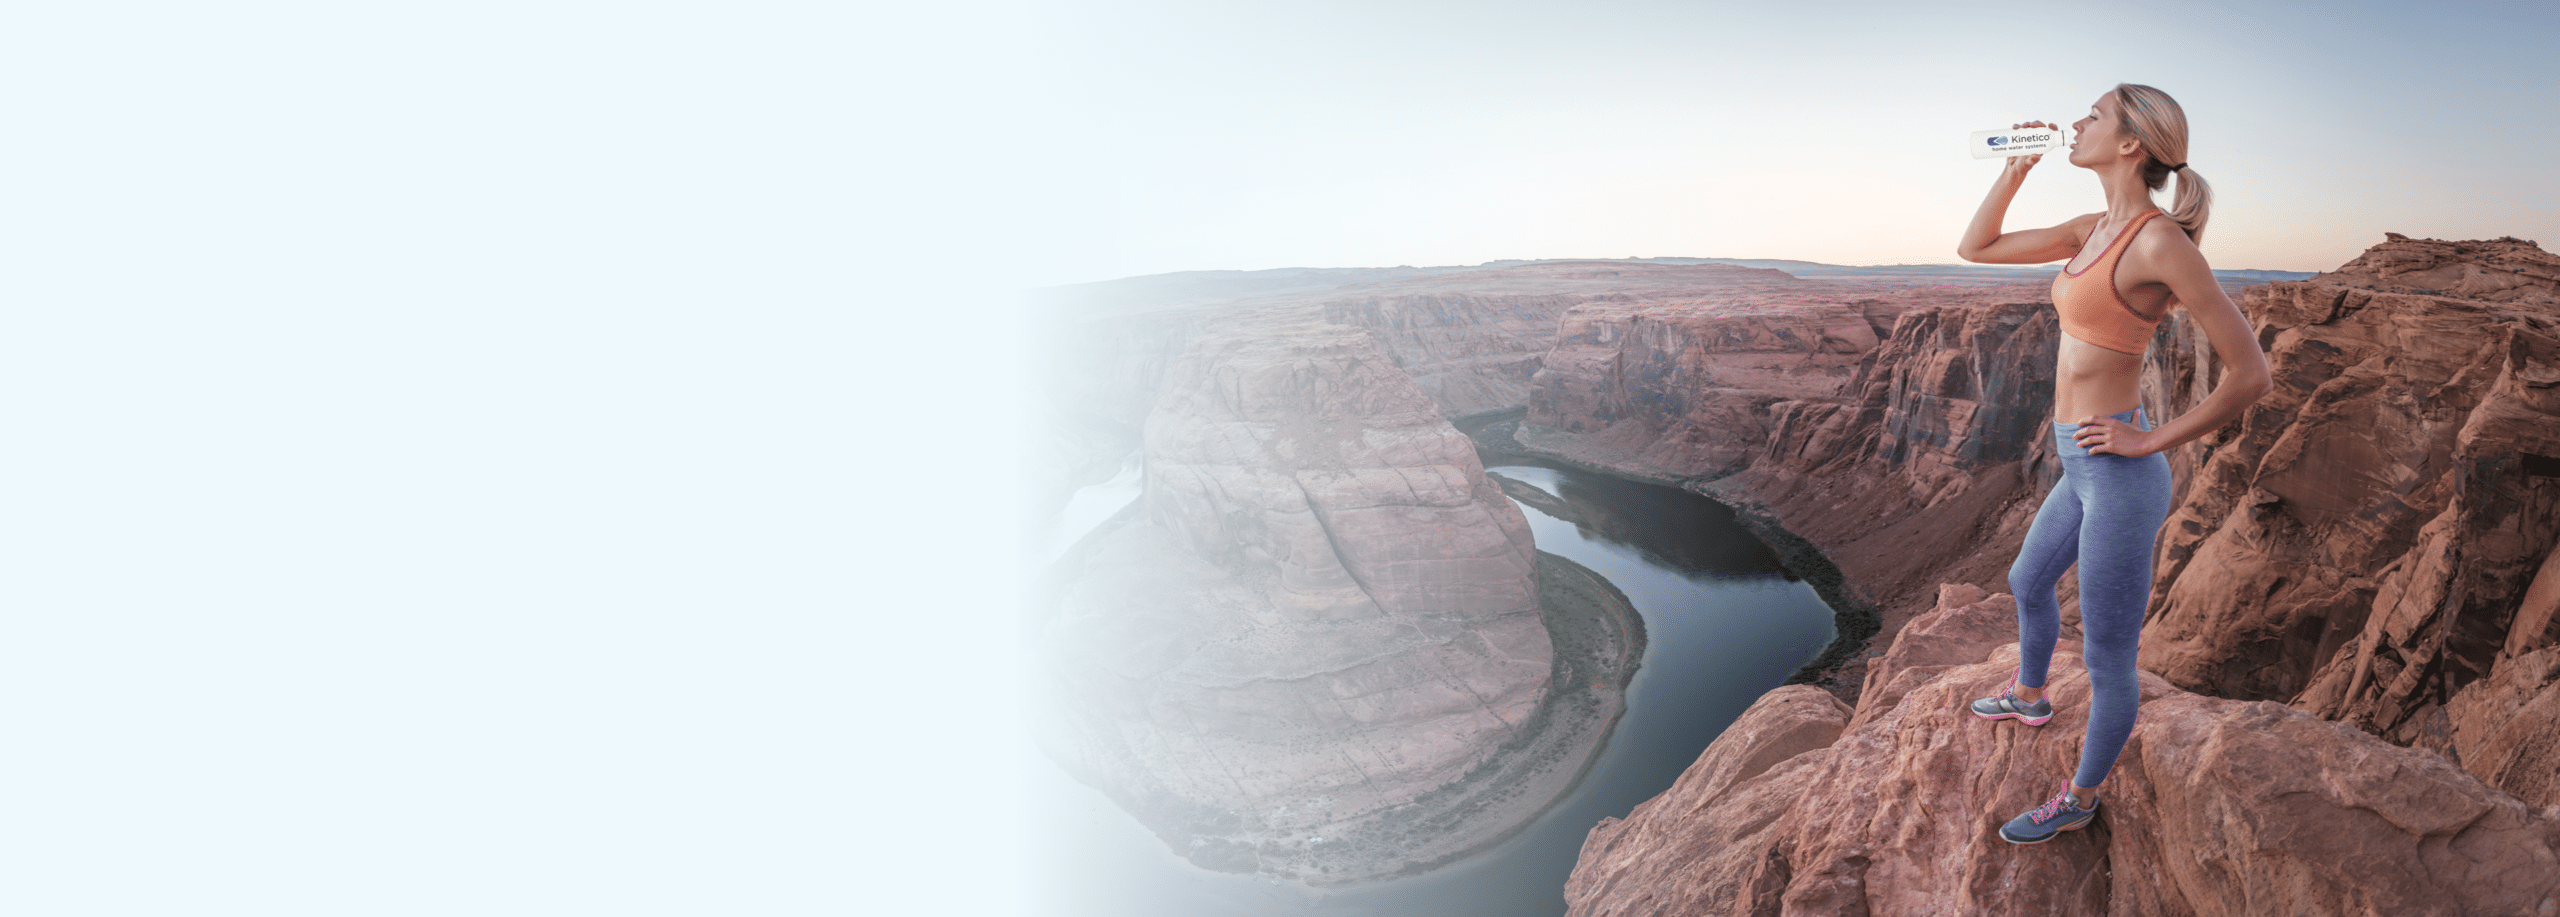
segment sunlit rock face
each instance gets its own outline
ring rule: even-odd
[[[2142,666],[2187,689],[2229,697],[2281,701],[2388,739],[2452,754],[2483,777],[2550,802],[2551,747],[2560,746],[2560,719],[2542,717],[2537,739],[2491,719],[2550,705],[2547,649],[2560,641],[2560,259],[2520,240],[2445,242],[2394,236],[2333,273],[2250,289],[2242,301],[2274,368],[2276,390],[2185,460],[2180,503],[2162,535],[2155,603],[2143,639]],[[2221,372],[2200,337],[2189,331],[2153,351],[2152,396],[2173,406],[2198,402]]]
[[[2090,825],[2029,848],[1999,839],[1997,826],[2058,792],[2077,763],[2089,685],[2072,640],[2057,654],[2050,689],[2059,714],[2043,728],[1977,718],[1968,701],[1999,692],[2016,666],[2013,601],[1969,586],[1946,586],[1933,610],[1914,619],[1872,670],[1870,686],[1853,708],[1810,686],[1787,686],[1763,696],[1711,745],[1670,790],[1592,829],[1564,893],[1574,917],[1701,914],[2035,915],[2560,914],[2560,814],[2489,785],[2428,750],[2396,747],[2358,730],[2280,704],[2204,697],[2144,674],[2141,715]]]

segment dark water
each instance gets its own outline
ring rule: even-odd
[[[1692,493],[1559,468],[1497,462],[1486,469],[1537,490],[1522,506],[1539,548],[1590,567],[1624,592],[1645,620],[1649,643],[1629,693],[1627,711],[1586,780],[1522,834],[1485,853],[1426,875],[1321,895],[1256,879],[1200,871],[1174,856],[1156,838],[1101,796],[1039,760],[1033,770],[1025,854],[1032,865],[1023,888],[1033,913],[1125,917],[1255,917],[1314,914],[1329,917],[1554,917],[1564,911],[1562,887],[1590,827],[1660,793],[1752,702],[1816,657],[1833,636],[1831,610],[1722,506]]]

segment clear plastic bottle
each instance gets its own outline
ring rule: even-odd
[[[1982,159],[2046,153],[2065,149],[2067,145],[2066,131],[2062,127],[1980,131],[1972,133],[1970,140],[1973,158]]]

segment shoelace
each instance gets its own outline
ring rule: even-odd
[[[2031,814],[2031,820],[2038,825],[2055,818],[2065,806],[2069,806],[2076,809],[2069,791],[2065,790]]]

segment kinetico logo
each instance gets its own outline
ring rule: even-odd
[[[1981,131],[1972,133],[1967,139],[1972,145],[1972,157],[1978,159],[2010,157],[2060,150],[2063,133],[2057,129],[2031,129],[2013,128],[2008,130]]]

